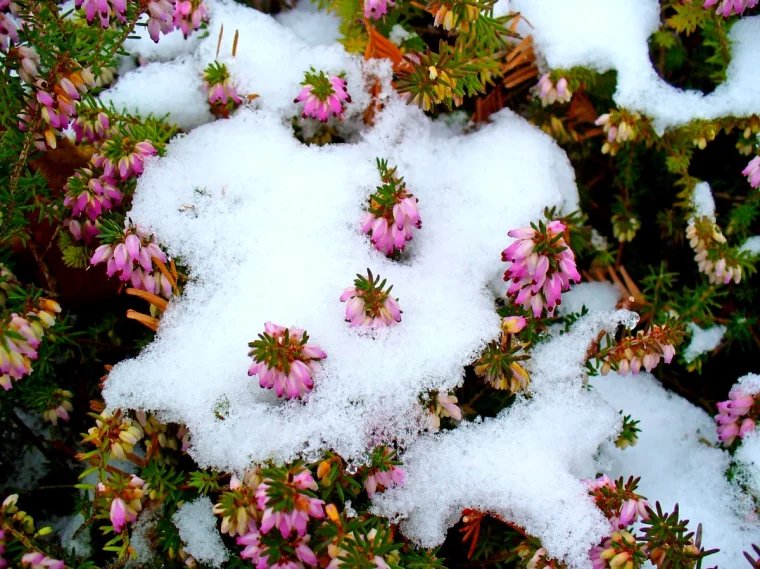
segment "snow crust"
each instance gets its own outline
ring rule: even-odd
[[[710,185],[706,182],[701,182],[695,185],[691,199],[692,203],[694,217],[706,217],[714,222],[715,220],[715,204]]]
[[[213,504],[208,497],[204,496],[192,502],[184,503],[171,518],[178,530],[183,544],[184,550],[198,561],[218,568],[227,560],[229,552],[224,545],[217,527],[216,519],[212,511]]]
[[[714,350],[721,343],[726,331],[726,327],[721,325],[716,325],[706,329],[701,328],[692,322],[687,326],[691,334],[691,339],[689,344],[683,352],[684,359],[688,362],[692,361],[701,354]]]
[[[757,55],[760,51],[760,17],[745,17],[733,25],[729,36],[732,46],[726,81],[709,94],[677,88],[660,79],[650,61],[648,39],[660,26],[660,3],[656,0],[578,0],[559,2],[555,0],[511,0],[511,9],[520,12],[531,25],[537,50],[544,56],[550,68],[588,67],[600,72],[617,70],[617,88],[613,98],[617,105],[632,111],[638,111],[652,118],[655,129],[661,131],[686,124],[695,119],[712,119],[728,116],[748,116],[760,112],[760,74],[756,73]],[[508,7],[496,7],[499,14]]]
[[[563,294],[562,299],[562,303],[559,308],[559,314],[567,314],[575,312],[580,313],[584,305],[590,311],[604,311],[613,310],[622,296],[620,289],[612,283],[608,282],[586,282],[573,286],[571,290]]]
[[[703,545],[708,549],[717,547],[722,550],[706,560],[705,566],[741,567],[747,564],[741,552],[760,535],[760,520],[737,486],[724,478],[730,459],[728,452],[718,447],[714,420],[706,413],[682,398],[665,390],[651,375],[644,373],[625,377],[612,373],[605,377],[592,378],[593,387],[611,406],[633,416],[642,431],[636,446],[622,450],[611,444],[604,445],[599,468],[611,476],[641,476],[639,492],[647,497],[653,505],[658,500],[666,511],[671,511],[675,504],[679,504],[681,518],[690,520],[689,528],[695,531],[698,523],[703,523]]]
[[[760,236],[752,236],[745,240],[745,241],[740,248],[741,251],[748,251],[752,255],[756,256],[760,255]]]
[[[741,440],[741,444],[735,454],[735,459],[741,464],[743,481],[751,488],[757,498],[760,499],[760,429],[756,429],[748,434]]]

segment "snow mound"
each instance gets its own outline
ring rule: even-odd
[[[706,329],[701,328],[692,322],[690,322],[688,328],[691,334],[691,339],[689,344],[684,351],[683,354],[685,361],[690,362],[700,355],[713,350],[719,346],[723,338],[726,331],[726,327],[721,325],[716,325]]]
[[[198,561],[219,568],[227,560],[229,552],[224,545],[217,527],[217,521],[212,511],[213,506],[211,500],[204,496],[192,502],[185,503],[177,510],[172,519],[178,530],[186,552],[191,555]]]

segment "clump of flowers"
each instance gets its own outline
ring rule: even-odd
[[[695,260],[698,264],[699,271],[706,274],[710,282],[714,284],[727,284],[733,281],[737,285],[742,279],[742,268],[730,249],[726,245],[726,239],[714,221],[707,216],[700,216],[692,219],[687,228],[686,235],[690,245],[695,253]]]
[[[310,539],[309,535],[298,536],[290,540],[287,546],[277,549],[274,543],[264,543],[270,540],[262,540],[262,535],[255,522],[251,519],[246,533],[239,536],[236,541],[244,548],[240,555],[244,559],[248,559],[258,568],[267,568],[272,567],[294,569],[303,569],[302,563],[316,567],[318,563],[318,558],[308,544]],[[288,557],[288,552],[292,552],[292,557]],[[286,550],[283,556],[282,549]]]
[[[457,30],[463,33],[467,33],[470,29],[470,24],[479,18],[480,12],[476,3],[472,2],[457,0],[434,0],[427,4],[426,9],[434,15],[434,23],[435,27],[442,26],[446,31]]]
[[[142,174],[144,167],[144,162],[147,157],[157,155],[158,151],[152,143],[148,140],[137,142],[126,136],[124,137],[116,137],[106,140],[101,147],[98,154],[93,155],[92,162],[97,167],[102,167],[106,176],[115,179],[118,175],[123,180]]]
[[[430,405],[430,412],[428,416],[428,428],[433,431],[437,431],[440,427],[441,418],[449,417],[457,421],[462,420],[462,412],[458,405],[458,399],[454,394],[437,393]]]
[[[100,241],[110,241],[98,247],[90,260],[91,266],[106,262],[106,273],[109,278],[118,272],[120,281],[129,281],[133,288],[139,289],[168,298],[172,295],[172,286],[170,281],[159,269],[154,267],[154,262],[167,263],[166,254],[161,250],[152,234],[140,227],[130,226],[121,233],[110,233]]]
[[[742,171],[742,175],[746,176],[751,187],[756,189],[760,184],[760,156],[756,156],[749,162],[746,168]]]
[[[259,339],[249,344],[252,349],[249,353],[254,361],[249,370],[248,375],[259,375],[259,383],[262,388],[274,389],[278,397],[285,396],[286,399],[301,397],[313,389],[313,376],[321,370],[318,362],[326,357],[326,353],[317,345],[308,343],[308,336],[305,330],[293,327],[286,328],[267,321],[263,334],[259,334]]]
[[[530,376],[521,363],[530,357],[526,352],[531,344],[519,342],[516,335],[523,330],[527,323],[526,318],[515,316],[504,318],[502,325],[502,330],[498,339],[493,341],[487,345],[482,355],[474,363],[474,370],[477,375],[483,378],[496,389],[503,390],[509,390],[514,393],[526,389],[530,382]]]
[[[48,407],[42,414],[44,419],[56,426],[58,419],[65,421],[69,421],[69,414],[73,409],[71,402],[73,395],[70,390],[55,389],[51,395]]]
[[[255,524],[256,520],[260,515],[257,509],[255,493],[261,481],[257,471],[251,471],[244,476],[242,480],[233,475],[230,484],[229,491],[223,492],[219,500],[213,507],[213,513],[222,516],[221,532],[233,536],[238,535],[242,536],[251,531],[249,526],[252,522],[257,531]]]
[[[299,536],[305,536],[308,522],[310,518],[321,520],[325,516],[324,501],[318,499],[314,493],[318,488],[309,470],[302,467],[298,466],[290,469],[266,469],[262,471],[263,479],[256,491],[257,508],[262,511],[260,532],[266,534],[276,526],[283,538],[288,538],[294,529]]]
[[[364,0],[363,6],[365,18],[377,20],[383,17],[387,13],[389,5],[394,6],[394,0]]]
[[[404,180],[396,176],[396,167],[389,168],[386,160],[377,159],[377,165],[382,183],[369,198],[369,206],[361,225],[362,232],[370,235],[372,242],[376,249],[389,256],[396,254],[403,250],[407,241],[412,241],[414,228],[421,228],[421,219],[417,205],[418,199],[408,192]]]
[[[11,45],[19,41],[17,28],[14,21],[4,13],[0,12],[0,51],[7,53]]]
[[[122,23],[126,22],[125,12],[127,8],[127,0],[75,0],[75,7],[78,9],[84,6],[85,14],[87,20],[90,24],[97,15],[103,28],[109,27],[111,15],[115,15],[118,20]]]
[[[382,491],[388,488],[399,485],[403,485],[405,476],[405,472],[401,467],[401,462],[395,459],[395,451],[384,446],[380,446],[372,453],[370,466],[363,470],[362,477],[364,480],[364,487],[369,497],[372,497],[378,490]]]
[[[734,385],[730,391],[728,400],[717,403],[719,413],[716,417],[718,438],[724,446],[730,447],[737,438],[742,438],[755,429],[757,422],[760,418],[760,400],[757,390],[740,383]]]
[[[110,479],[107,484],[99,483],[96,489],[99,495],[110,499],[109,517],[115,532],[120,533],[128,522],[134,522],[137,518],[138,513],[142,510],[142,499],[145,493],[146,487],[145,481],[132,474],[128,479],[122,476],[116,476]]]
[[[26,83],[31,85],[39,75],[40,56],[33,47],[22,45],[14,49],[19,59],[20,64],[18,69],[19,77]]]
[[[173,18],[176,0],[152,0],[148,3],[147,10],[148,16],[147,27],[151,38],[154,42],[158,43],[161,34],[165,35],[171,32],[175,29]]]
[[[97,452],[107,453],[119,460],[124,460],[128,454],[132,453],[137,442],[143,438],[143,430],[137,422],[122,414],[121,409],[113,412],[107,410],[96,416],[96,425],[88,429],[87,435],[83,438],[83,442],[89,442],[98,447]]]
[[[502,252],[502,261],[511,263],[503,277],[506,282],[512,281],[506,294],[526,310],[532,310],[534,317],[540,318],[545,308],[550,317],[561,302],[561,295],[563,291],[569,290],[571,282],[580,282],[581,278],[575,264],[575,257],[564,238],[565,224],[558,220],[546,224],[542,223],[509,231],[508,235],[516,239],[509,247]]]
[[[343,119],[345,108],[344,103],[351,103],[351,98],[347,91],[347,84],[342,73],[338,75],[328,76],[321,69],[318,74],[312,67],[310,73],[306,71],[302,89],[294,101],[304,103],[302,118],[312,117],[326,123],[330,114],[339,119]]]
[[[209,103],[213,108],[218,107],[224,111],[225,115],[243,102],[237,93],[226,65],[215,61],[209,64],[204,71],[203,80],[203,89],[207,94]]]
[[[397,299],[391,296],[392,285],[385,291],[386,279],[380,280],[380,275],[374,276],[368,268],[366,277],[358,274],[353,287],[346,288],[340,296],[340,301],[346,303],[345,319],[352,328],[357,326],[377,328],[390,327],[401,321],[401,312]]]
[[[103,174],[98,175],[88,168],[79,170],[68,179],[64,188],[66,192],[63,206],[72,207],[72,217],[79,217],[84,213],[91,221],[95,221],[102,213],[111,209],[116,205],[121,204],[122,194],[116,186],[116,181],[110,177]]]
[[[590,557],[593,569],[614,569],[618,568],[623,569],[632,569],[635,567],[639,567],[647,560],[647,556],[636,539],[630,532],[623,530],[613,531],[611,536],[604,541],[602,545],[594,547],[590,553]]]
[[[736,15],[742,14],[746,9],[755,7],[758,3],[758,0],[705,0],[703,4],[704,8],[710,8],[717,5],[716,12],[724,17],[728,17],[735,14]]]
[[[617,152],[621,144],[635,138],[636,134],[636,125],[643,119],[639,113],[634,113],[624,114],[614,110],[613,112],[604,114],[598,117],[594,123],[598,126],[602,126],[604,132],[607,136],[607,141],[602,145],[602,154],[609,154],[614,156]]]
[[[39,300],[37,307],[29,310],[24,316],[14,313],[10,314],[6,319],[0,322],[0,384],[6,391],[12,388],[13,382],[21,379],[32,372],[32,362],[39,356],[37,351],[46,329],[55,324],[56,314],[60,313],[61,309],[60,305],[55,301],[43,298]]]
[[[657,366],[662,358],[666,364],[671,362],[675,354],[675,345],[680,343],[682,336],[682,331],[680,327],[671,324],[653,325],[648,331],[640,330],[633,336],[628,336],[602,350],[594,356],[602,361],[601,374],[606,376],[612,369],[625,376],[629,371],[635,375],[640,372],[642,368],[649,372]]]
[[[80,110],[79,115],[72,123],[72,128],[75,134],[77,144],[83,141],[81,140],[86,140],[90,143],[98,142],[108,138],[110,126],[108,116],[105,112],[96,110],[92,111],[88,108],[84,106],[84,111]]]
[[[638,433],[642,431],[637,426],[640,422],[632,419],[629,415],[623,416],[623,423],[621,431],[614,444],[619,448],[623,450],[631,446],[635,446],[638,441]]]
[[[573,94],[568,85],[567,79],[563,77],[558,80],[556,84],[552,81],[550,73],[545,73],[540,78],[536,86],[543,107],[545,107],[556,102],[561,104],[569,102],[572,98]]]
[[[594,497],[595,503],[610,521],[614,528],[627,528],[640,519],[644,521],[649,519],[649,504],[645,498],[635,492],[640,479],[631,477],[626,481],[621,477],[613,482],[606,474],[596,479],[584,480],[589,489],[590,495]]]
[[[611,219],[614,237],[620,242],[632,242],[640,228],[641,224],[638,218],[629,214],[614,214]]]
[[[27,553],[22,556],[21,562],[23,566],[27,566],[31,569],[64,569],[65,565],[64,561],[51,558],[40,552],[30,552],[32,553]]]
[[[191,32],[199,29],[202,23],[207,22],[209,17],[208,10],[203,0],[177,0],[174,12],[174,26],[182,31],[185,38],[189,36]]]

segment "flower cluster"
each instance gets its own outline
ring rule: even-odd
[[[718,424],[717,432],[719,440],[727,447],[731,446],[737,437],[742,438],[748,433],[753,431],[760,417],[760,398],[757,391],[741,384],[735,384],[730,391],[728,400],[717,403],[719,414],[715,417]]]
[[[394,6],[394,0],[364,0],[363,6],[365,18],[377,20],[383,17],[387,13],[389,5]]]
[[[318,487],[309,470],[297,467],[286,472],[279,469],[269,469],[262,472],[265,476],[255,493],[258,508],[262,513],[260,530],[264,535],[276,526],[283,538],[288,538],[294,529],[299,536],[305,536],[309,519],[323,519],[325,515],[323,501],[315,497],[314,493]]]
[[[47,146],[54,149],[57,145],[56,136],[68,127],[77,114],[75,106],[75,102],[95,84],[94,77],[88,68],[77,71],[60,73],[50,89],[43,81],[36,82],[36,91],[34,97],[28,101],[28,110],[19,116],[19,127],[23,132],[28,129],[33,117],[38,111],[45,124],[42,136],[36,142],[36,146],[41,150],[45,150]]]
[[[526,318],[513,316],[504,319],[502,323],[500,337],[487,345],[482,355],[474,363],[474,372],[495,388],[501,390],[508,390],[514,393],[526,389],[530,382],[530,377],[521,363],[529,357],[526,351],[530,344],[520,342],[515,336],[528,324]]]
[[[633,374],[639,373],[642,368],[649,372],[657,366],[662,358],[666,364],[671,362],[675,354],[675,347],[681,340],[681,328],[667,324],[665,325],[653,325],[648,331],[639,330],[635,336],[628,336],[611,346],[600,351],[597,357],[602,361],[601,374],[606,376],[612,369],[625,376],[629,371]]]
[[[404,180],[396,176],[396,168],[388,168],[387,161],[378,159],[377,164],[382,183],[369,198],[369,206],[361,225],[361,232],[370,234],[371,240],[375,248],[388,256],[396,254],[404,249],[407,241],[412,241],[414,228],[420,229],[422,223],[417,205],[418,199],[408,192]]]
[[[23,555],[21,560],[22,566],[27,566],[31,569],[64,569],[65,565],[64,561],[51,558],[40,552],[31,552]]]
[[[302,118],[312,117],[326,123],[331,114],[339,119],[343,118],[345,109],[344,103],[351,103],[351,98],[346,89],[347,83],[343,78],[343,74],[328,77],[322,70],[318,73],[312,68],[310,72],[306,71],[302,89],[293,102],[304,103]]]
[[[108,116],[105,112],[96,109],[92,110],[86,107],[80,111],[79,116],[72,122],[72,130],[74,131],[77,143],[87,140],[90,143],[102,141],[109,137],[109,132],[110,126]]]
[[[44,419],[56,426],[58,419],[65,421],[69,421],[69,414],[73,409],[71,402],[73,395],[71,391],[60,389],[55,389],[51,395],[50,401],[47,408],[42,414]]]
[[[319,361],[326,357],[326,353],[317,345],[308,343],[308,336],[305,330],[293,327],[287,328],[268,322],[264,326],[264,333],[259,334],[259,339],[249,344],[252,349],[249,354],[254,361],[249,370],[248,375],[259,375],[259,383],[262,388],[274,389],[278,397],[284,396],[288,399],[300,397],[313,389],[313,376],[320,371]]]
[[[395,451],[386,447],[379,447],[373,452],[371,466],[363,471],[364,487],[370,499],[378,490],[382,491],[388,488],[399,485],[403,485],[405,477],[405,472],[400,466],[401,463],[395,459]]]
[[[255,492],[262,480],[254,470],[244,476],[242,480],[233,475],[230,484],[230,489],[222,494],[218,502],[213,506],[213,513],[222,516],[221,532],[234,537],[238,535],[242,536],[250,531],[249,522],[255,522],[259,516],[256,503]]]
[[[755,7],[758,3],[758,0],[705,0],[703,5],[705,9],[717,5],[716,12],[724,17],[728,17],[735,14],[738,15],[743,13],[746,9]]]
[[[84,6],[85,14],[87,21],[91,22],[97,15],[103,28],[108,28],[112,14],[122,23],[126,23],[126,18],[127,0],[75,0],[75,7],[78,9]]]
[[[511,263],[504,275],[504,280],[511,283],[507,291],[507,296],[513,297],[515,304],[520,305],[526,310],[532,310],[534,317],[540,318],[545,308],[550,317],[561,302],[561,292],[569,290],[571,282],[580,282],[581,278],[576,266],[574,254],[565,241],[564,234],[566,227],[561,221],[555,220],[546,225],[542,222],[510,231],[508,235],[516,239],[509,247],[502,252],[502,261]]]
[[[27,46],[20,46],[15,49],[20,63],[18,71],[20,77],[25,83],[32,84],[39,75],[40,56],[33,47]]]
[[[139,226],[126,228],[120,241],[99,246],[95,251],[90,261],[91,266],[106,262],[106,274],[110,277],[119,272],[119,279],[124,282],[130,281],[133,288],[139,289],[168,298],[172,295],[172,285],[169,279],[158,268],[154,267],[154,259],[163,264],[167,263],[167,257],[157,244],[154,236]]]
[[[347,287],[340,296],[340,302],[346,302],[345,320],[350,323],[352,328],[357,326],[379,328],[392,326],[401,321],[401,311],[397,300],[390,295],[392,285],[385,291],[386,279],[380,280],[380,275],[374,276],[368,268],[367,277],[357,274],[353,287]]]
[[[592,562],[592,569],[633,569],[641,566],[642,563],[646,561],[647,556],[642,547],[631,533],[625,530],[614,531],[602,544],[592,548],[589,556]]]
[[[93,155],[92,162],[96,167],[103,168],[105,176],[114,179],[118,176],[123,180],[142,174],[144,167],[144,162],[147,157],[157,155],[158,151],[150,141],[146,140],[139,142],[134,142],[130,137],[119,137],[106,140],[101,147],[98,154]]]
[[[226,65],[215,61],[208,65],[204,71],[202,88],[207,94],[209,104],[213,106],[219,106],[227,112],[241,104],[242,100],[237,93]]]
[[[174,19],[174,13],[176,0],[151,0],[148,4],[147,9],[148,17],[147,26],[151,39],[157,43],[160,38],[160,33],[165,35],[175,30]]]
[[[134,522],[142,508],[142,499],[146,490],[145,481],[132,474],[127,481],[119,477],[112,478],[107,485],[101,482],[97,487],[98,494],[110,498],[110,505],[109,516],[115,532],[120,533],[128,522]]]
[[[95,426],[88,429],[88,434],[83,438],[83,442],[89,442],[98,447],[100,451],[107,452],[117,460],[124,460],[128,454],[132,453],[137,442],[143,438],[143,431],[139,424],[128,417],[124,416],[118,409],[116,412],[104,411],[97,417]]]
[[[470,29],[470,24],[479,18],[480,12],[477,5],[473,2],[457,0],[432,0],[426,7],[427,11],[434,15],[434,24],[436,27],[441,26],[447,31],[456,30],[463,33],[467,33]]]
[[[589,494],[593,497],[596,504],[609,520],[613,528],[618,529],[627,528],[640,519],[649,520],[649,504],[644,497],[634,492],[637,487],[639,479],[630,478],[626,483],[622,477],[615,481],[611,480],[606,474],[596,479],[584,480],[589,489]]]
[[[81,169],[68,179],[64,188],[66,192],[64,200],[64,206],[72,208],[72,217],[79,217],[84,213],[91,221],[95,221],[103,212],[111,209],[116,205],[120,204],[123,196],[117,187],[114,179],[101,173],[97,175],[90,169]]]
[[[708,216],[702,216],[690,221],[686,231],[686,236],[692,249],[695,253],[695,259],[701,272],[707,275],[710,283],[715,284],[721,283],[727,284],[733,281],[737,285],[742,279],[742,268],[736,260],[727,255],[726,239],[717,225]]]
[[[0,51],[8,53],[11,45],[19,41],[17,27],[13,19],[2,12],[0,12]]]
[[[37,351],[46,329],[55,324],[55,315],[61,311],[61,307],[57,302],[47,299],[40,299],[37,308],[28,311],[24,317],[14,312],[5,320],[0,323],[0,384],[6,391],[12,388],[14,380],[18,381],[32,372],[32,361],[37,359],[38,355]]]
[[[756,156],[749,162],[746,168],[742,171],[742,175],[746,176],[751,187],[756,189],[760,184],[760,156]]]
[[[541,102],[544,107],[552,104],[556,102],[562,104],[567,103],[572,99],[573,93],[568,87],[567,79],[563,77],[558,80],[556,84],[551,80],[550,73],[546,73],[541,76],[536,86]]]
[[[199,29],[202,23],[207,22],[209,17],[208,10],[203,0],[177,0],[174,15],[174,26],[182,31],[186,39],[191,32]]]
[[[457,421],[462,420],[462,412],[458,405],[458,398],[452,394],[437,393],[430,406],[430,412],[428,416],[428,428],[434,432],[439,430],[440,426],[441,418],[449,417]]]
[[[595,124],[603,127],[604,132],[607,136],[607,141],[603,144],[602,151],[603,154],[609,154],[614,156],[617,152],[621,144],[635,138],[636,133],[635,126],[642,118],[638,113],[634,113],[627,117],[616,111],[615,112],[603,114],[596,119]]]

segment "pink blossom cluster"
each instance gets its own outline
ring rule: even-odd
[[[344,103],[351,103],[351,98],[347,91],[347,83],[340,75],[327,77],[322,70],[318,74],[312,71],[306,73],[306,79],[302,82],[303,88],[293,102],[304,102],[302,118],[312,117],[326,123],[331,113],[335,117],[342,119],[344,114]]]
[[[153,266],[153,257],[163,263],[167,263],[167,257],[157,244],[154,236],[141,227],[131,227],[124,230],[123,241],[115,244],[105,244],[98,247],[90,260],[91,266],[106,262],[106,274],[110,277],[120,272],[119,279],[124,282],[130,281],[133,288],[139,289],[168,298],[172,295],[172,284],[161,271]]]
[[[100,230],[94,222],[86,218],[80,221],[79,219],[69,218],[64,221],[64,226],[68,228],[71,233],[77,241],[83,241],[88,244],[92,243],[93,239],[100,234]]]
[[[203,0],[177,0],[174,13],[174,26],[182,31],[186,39],[192,31],[198,30],[203,22],[207,22],[209,17],[208,10]]]
[[[746,168],[742,171],[742,175],[746,176],[751,187],[756,189],[760,184],[760,156],[756,156],[749,162]]]
[[[12,313],[7,320],[1,323],[0,336],[0,384],[6,391],[11,389],[13,380],[17,381],[32,372],[32,361],[37,359],[38,355],[37,350],[44,335],[45,330],[55,324],[55,315],[61,311],[61,307],[57,302],[47,299],[40,299],[38,310],[32,310],[23,317],[16,313]]]
[[[264,326],[264,333],[259,335],[260,339],[249,344],[252,349],[248,354],[254,358],[247,374],[259,376],[259,383],[262,388],[274,389],[278,397],[284,396],[288,399],[300,397],[313,390],[313,376],[320,371],[319,361],[326,358],[326,354],[318,345],[307,343],[308,337],[303,329],[293,327],[287,328],[268,322]]]
[[[105,176],[115,179],[118,175],[123,180],[142,174],[144,167],[144,162],[147,157],[157,155],[158,151],[149,140],[133,143],[128,141],[109,139],[104,142],[98,154],[93,155],[92,162],[97,167],[103,167]]]
[[[357,287],[347,287],[340,296],[340,302],[347,302],[345,313],[345,320],[350,323],[350,327],[362,326],[375,328],[390,327],[401,321],[401,311],[397,300],[385,292],[382,300],[376,298],[377,295],[369,291],[358,290]]]
[[[562,291],[569,290],[571,282],[580,282],[581,278],[575,264],[575,256],[562,236],[566,227],[561,221],[555,220],[546,225],[542,223],[538,226],[524,227],[510,231],[508,235],[516,239],[509,247],[502,252],[502,261],[511,263],[504,275],[504,280],[511,283],[506,294],[514,299],[515,304],[532,311],[535,318],[540,318],[545,307],[550,317],[561,302]]]
[[[279,530],[283,538],[288,538],[294,529],[301,536],[305,535],[309,519],[323,519],[325,515],[324,510],[324,501],[313,497],[301,490],[317,491],[318,487],[309,470],[303,469],[286,485],[292,493],[294,508],[290,511],[274,510],[273,503],[268,491],[273,481],[265,478],[258,487],[255,494],[258,508],[262,512],[260,532],[265,534],[275,527]]]
[[[57,425],[58,419],[69,422],[69,414],[73,409],[71,402],[73,395],[69,390],[56,389],[53,394],[54,400],[50,406],[42,414],[43,418],[54,425]]]
[[[550,73],[546,73],[541,76],[536,86],[541,100],[542,106],[547,106],[556,102],[561,103],[568,103],[572,98],[573,94],[568,87],[568,83],[565,77],[560,78],[555,85],[551,78]]]
[[[390,488],[394,486],[403,485],[405,477],[405,471],[400,467],[396,465],[388,464],[386,471],[379,468],[375,468],[371,470],[364,483],[365,490],[370,498],[377,492],[378,488]]]
[[[134,522],[137,518],[138,513],[142,510],[142,505],[141,500],[145,492],[145,481],[135,475],[131,475],[129,482],[126,486],[120,490],[116,490],[110,489],[102,482],[98,484],[97,489],[99,494],[113,493],[109,512],[109,516],[115,532],[120,533],[124,528],[128,522]]]
[[[379,211],[366,213],[361,226],[361,232],[370,234],[372,243],[376,249],[389,256],[404,249],[406,242],[412,240],[414,228],[421,229],[421,219],[417,205],[418,199],[403,191],[397,197],[397,202],[389,208],[385,215],[378,215],[384,212]]]
[[[698,264],[699,271],[707,275],[709,282],[713,284],[728,284],[732,281],[736,284],[740,283],[742,278],[742,267],[733,259],[720,255],[721,246],[726,245],[726,239],[717,225],[707,217],[701,217],[689,224],[686,230],[686,236],[689,241],[690,246],[695,252],[695,260]]]
[[[16,24],[12,18],[4,13],[0,11],[0,51],[7,53],[11,45],[18,42],[19,40]]]
[[[719,425],[717,432],[719,440],[727,447],[731,445],[737,437],[742,438],[748,433],[754,431],[760,412],[760,399],[755,392],[737,383],[730,391],[728,400],[717,403],[719,413],[716,417],[716,421]]]
[[[364,14],[366,18],[377,20],[383,17],[387,13],[389,5],[394,6],[394,0],[364,0],[363,9],[364,7]]]
[[[717,5],[716,12],[724,17],[736,14],[742,14],[746,9],[755,7],[757,5],[759,0],[705,0],[704,4],[704,8],[709,8]]]
[[[65,565],[64,561],[54,559],[46,556],[40,552],[31,552],[23,555],[21,561],[22,565],[31,569],[64,569]]]
[[[631,491],[618,488],[614,481],[605,474],[599,478],[583,480],[589,488],[589,493],[594,497],[596,502],[601,505],[608,501],[610,497],[622,494],[622,502],[619,509],[605,512],[608,516],[613,528],[626,528],[640,519],[644,521],[650,519],[647,510],[649,504],[647,500]]]
[[[91,169],[82,169],[69,178],[64,188],[66,192],[63,206],[72,207],[72,217],[79,217],[84,213],[91,221],[95,221],[102,213],[121,203],[122,195],[116,186],[116,181],[105,175],[96,176]]]
[[[236,538],[238,545],[245,546],[240,556],[244,559],[248,559],[259,569],[267,569],[271,568],[282,569],[304,569],[304,564],[316,567],[318,563],[318,559],[315,553],[309,546],[310,535],[298,535],[288,543],[296,555],[296,559],[285,558],[281,557],[277,562],[270,562],[268,548],[261,541],[261,534],[254,520],[249,520],[248,531]]]
[[[80,115],[73,121],[72,126],[76,138],[76,142],[79,143],[85,139],[90,143],[101,141],[108,138],[110,126],[108,116],[105,112],[99,111],[96,116],[89,118]]]
[[[202,88],[207,94],[209,105],[219,104],[224,105],[231,103],[235,105],[240,105],[242,101],[235,88],[226,65],[216,62],[214,62],[207,67],[204,73]]]
[[[20,46],[15,50],[20,58],[20,65],[18,72],[21,79],[28,84],[33,84],[36,78],[39,77],[39,71],[40,59],[38,54],[34,48],[29,46]]]
[[[151,38],[154,42],[158,43],[161,34],[165,35],[171,32],[175,29],[174,20],[175,0],[152,0],[148,3],[147,10],[149,18],[147,24],[148,31]]]
[[[75,0],[75,7],[78,9],[84,7],[86,18],[89,23],[97,16],[103,28],[108,28],[112,14],[122,23],[126,23],[126,18],[127,0]]]

